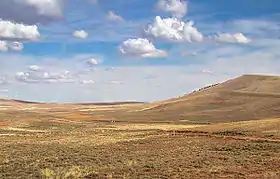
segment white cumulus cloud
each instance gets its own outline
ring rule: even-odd
[[[168,13],[171,13],[174,17],[181,18],[185,16],[187,12],[187,2],[184,0],[159,0],[157,4],[157,7],[158,9]]]
[[[64,4],[66,0],[1,0],[0,3],[0,19],[10,20],[10,21],[27,24],[46,23],[56,20],[60,19],[64,16],[63,15]]]
[[[40,66],[36,65],[32,65],[27,68],[31,71],[41,71],[42,69]]]
[[[0,52],[7,52],[8,50],[15,51],[20,51],[24,48],[22,43],[20,42],[13,42],[1,41],[0,39]]]
[[[23,82],[27,82],[28,81],[29,83],[29,78],[30,74],[27,72],[17,72],[15,76],[16,80]]]
[[[125,20],[119,15],[118,15],[112,11],[108,11],[107,18],[108,19],[112,21],[121,22]]]
[[[17,3],[19,3],[30,6],[35,7],[38,13],[38,14],[51,17],[57,17],[62,16],[62,0],[13,0]]]
[[[46,72],[38,69],[38,66],[33,65],[35,66],[29,66],[29,71],[27,72],[17,72],[15,76],[15,79],[18,81],[25,83],[74,83],[75,81],[69,71],[57,72]]]
[[[123,42],[119,47],[120,52],[125,55],[132,56],[136,56],[138,57],[149,58],[165,57],[167,56],[167,52],[166,51],[157,49],[148,39],[139,38],[137,39],[129,39]]]
[[[36,25],[27,25],[16,23],[14,23],[10,21],[2,20],[0,18],[0,39],[5,39],[9,40],[9,39],[28,40],[37,40],[40,36],[40,34]]]
[[[251,39],[248,38],[241,33],[231,34],[227,33],[224,33],[220,34],[214,37],[216,41],[220,42],[231,43],[235,43],[246,44],[251,42]]]
[[[80,39],[86,39],[88,37],[88,33],[86,31],[82,30],[77,30],[73,32],[73,36]]]
[[[185,22],[180,20],[176,18],[167,18],[163,19],[159,16],[156,16],[152,24],[149,24],[145,30],[144,30],[146,34],[155,38],[171,41],[176,42],[182,42],[184,41],[189,42],[198,41],[198,42],[203,40],[203,35],[192,25],[194,25],[193,21]]]
[[[94,58],[92,58],[86,61],[86,63],[87,65],[92,66],[98,65],[100,62],[100,61]]]

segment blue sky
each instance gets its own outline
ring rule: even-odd
[[[25,100],[63,102],[117,101],[122,100],[154,101],[178,96],[209,84],[220,82],[245,74],[252,73],[256,74],[279,75],[280,71],[279,61],[280,53],[280,1],[276,0],[153,0],[146,1],[140,0],[53,0],[49,1],[45,0],[2,0],[0,4],[0,98],[16,98]]]

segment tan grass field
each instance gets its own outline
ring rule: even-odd
[[[134,178],[265,178],[280,178],[280,77],[246,75],[241,77],[185,96],[164,101],[149,103],[75,104],[52,104],[34,103],[4,99],[0,100],[0,140],[1,144],[0,161],[0,178]]]

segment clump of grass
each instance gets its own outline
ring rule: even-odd
[[[125,165],[129,166],[127,167],[132,167],[137,165],[137,161],[133,160],[127,160],[126,162],[125,160]]]
[[[44,168],[46,169],[41,170],[41,173],[42,177],[47,178],[54,178],[56,174],[54,171],[48,168]]]
[[[59,168],[54,170],[47,168],[41,170],[41,175],[43,178],[50,179],[56,179],[73,178],[83,178],[87,176],[94,175],[98,174],[93,170],[89,168],[82,168],[78,166],[73,166],[69,168]]]

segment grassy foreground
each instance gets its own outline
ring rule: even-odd
[[[72,123],[63,121],[57,122],[34,122],[20,126],[0,126],[1,151],[0,156],[0,178],[202,178],[280,178],[280,143],[279,132],[273,131],[271,125],[276,126],[280,124],[279,120],[258,121],[246,122],[242,125],[234,123],[210,125],[184,125],[149,123],[144,124],[122,123]],[[256,130],[265,128],[263,124],[267,124],[267,132],[261,134]]]

